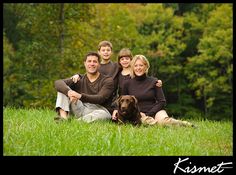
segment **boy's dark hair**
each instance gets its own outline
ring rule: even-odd
[[[84,58],[84,63],[86,61],[88,56],[96,56],[98,59],[99,64],[100,63],[100,59],[101,59],[99,54],[97,52],[93,51],[89,52],[88,52]]]
[[[106,46],[107,46],[111,48],[111,51],[113,47],[111,42],[107,41],[101,41],[98,46],[98,50],[102,49],[100,48]]]

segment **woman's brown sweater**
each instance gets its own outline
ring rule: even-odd
[[[137,98],[139,107],[141,112],[145,113],[146,115],[154,117],[157,112],[163,109],[166,104],[166,101],[162,88],[156,86],[157,79],[153,77],[146,76],[146,74],[142,75],[144,76],[136,76],[136,77],[125,82],[123,90],[121,95],[133,95]]]

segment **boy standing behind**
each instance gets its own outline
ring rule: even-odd
[[[120,69],[119,68],[118,63],[115,63],[111,61],[112,50],[112,46],[111,42],[107,41],[101,41],[98,46],[98,52],[102,59],[101,62],[101,66],[99,70],[102,74],[112,77],[114,80],[117,79],[117,76]]]

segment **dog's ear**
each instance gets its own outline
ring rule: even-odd
[[[138,101],[136,97],[132,95],[131,96],[133,99],[135,103],[136,106],[138,103]]]
[[[136,110],[139,111],[138,101],[136,97],[132,95],[131,96],[134,101],[134,105]]]

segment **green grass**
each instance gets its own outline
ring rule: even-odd
[[[4,108],[3,139],[3,155],[6,156],[78,156],[233,156],[233,123],[229,121],[204,121],[196,120],[192,122],[198,126],[197,128],[173,127],[148,126],[134,127],[131,125],[117,125],[109,121],[102,121],[91,123],[86,123],[82,121],[73,120],[59,123],[55,123],[53,119],[55,115],[54,110],[44,109],[24,109]]]

